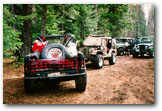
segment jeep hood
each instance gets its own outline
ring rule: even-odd
[[[120,46],[124,46],[126,44],[122,43],[118,43],[115,45]]]
[[[153,45],[153,43],[141,43],[137,45],[147,45],[148,46]]]

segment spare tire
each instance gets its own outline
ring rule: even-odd
[[[51,59],[56,60],[65,59],[66,55],[65,47],[61,44],[55,43],[47,45],[45,48],[44,47],[41,53],[41,58],[44,59]]]

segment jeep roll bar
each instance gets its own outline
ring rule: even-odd
[[[66,42],[65,41],[64,45],[67,46],[69,42],[75,38],[76,37],[72,34],[66,34],[62,35],[42,35],[38,37],[46,37],[48,39],[57,39],[67,36],[68,38]]]

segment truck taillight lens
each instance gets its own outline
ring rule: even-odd
[[[81,64],[81,68],[84,68],[85,67],[85,63],[84,59],[82,59]]]

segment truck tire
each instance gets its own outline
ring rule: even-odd
[[[144,57],[144,53],[141,53],[141,57]]]
[[[124,49],[123,48],[119,48],[118,50],[118,54],[119,56],[123,56],[124,54]]]
[[[114,65],[116,61],[116,58],[114,54],[113,53],[109,59],[109,63],[110,65]]]
[[[135,53],[133,53],[133,58],[137,58],[139,56]]]
[[[95,62],[96,66],[97,70],[98,69],[102,68],[104,64],[104,60],[102,56],[103,55],[97,55],[96,58],[96,64]]]
[[[56,60],[65,59],[65,57],[66,53],[65,48],[62,44],[55,43],[47,45],[45,48],[44,47],[41,54],[41,58],[44,59],[51,59]]]
[[[76,90],[80,92],[84,92],[86,90],[87,80],[87,76],[85,75],[86,76],[77,77],[79,78],[75,79],[75,82]]]
[[[25,92],[30,93],[34,92],[33,81],[34,80],[24,79],[24,86]]]

